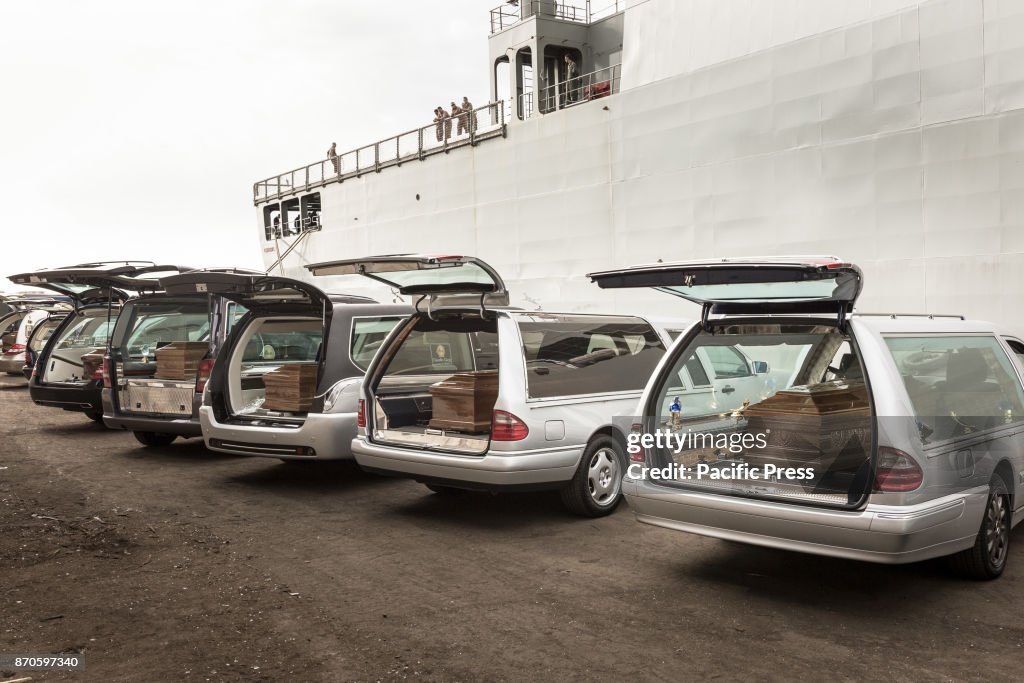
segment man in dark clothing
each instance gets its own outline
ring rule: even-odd
[[[337,154],[336,149],[336,142],[332,142],[332,144],[327,152],[327,157],[332,163],[335,175],[340,175],[340,160]]]

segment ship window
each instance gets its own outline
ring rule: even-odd
[[[298,235],[301,231],[300,202],[298,198],[294,198],[284,202],[281,204],[282,212],[283,236]]]
[[[320,193],[312,193],[304,196],[300,198],[300,210],[302,230],[320,226],[321,200]]]
[[[265,240],[270,241],[280,236],[281,228],[281,214],[280,205],[276,203],[264,206],[263,210],[265,234]]]

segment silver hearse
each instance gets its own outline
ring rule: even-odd
[[[665,351],[668,336],[640,317],[529,312],[508,308],[508,294],[500,277],[488,264],[472,257],[403,255],[338,261],[307,266],[314,275],[362,274],[416,299],[416,312],[396,326],[368,367],[359,402],[359,434],[351,444],[356,461],[366,470],[412,477],[439,494],[461,490],[559,489],[566,508],[577,514],[600,517],[613,511],[622,497],[620,484],[625,464],[625,434],[615,428],[612,417],[632,413],[647,378]]]
[[[362,377],[377,348],[396,323],[412,312],[408,305],[380,304],[366,297],[327,293],[307,283],[279,276],[197,271],[161,280],[167,294],[179,297],[199,293],[228,301],[246,312],[235,321],[209,372],[198,415],[207,448],[240,455],[271,457],[287,461],[318,461],[351,458],[350,446],[356,431],[356,402]],[[284,396],[276,396],[267,389],[279,377],[287,377]]]
[[[104,423],[108,428],[131,431],[138,442],[147,446],[165,446],[180,438],[200,437],[202,433],[198,413],[203,393],[221,346],[232,325],[246,310],[239,304],[211,293],[173,286],[183,274],[176,272],[159,280],[159,291],[134,297],[123,305],[111,335],[105,361],[105,381],[102,397]],[[199,357],[197,366],[176,377],[160,375],[157,352],[171,345],[187,346]],[[249,276],[262,274],[255,271],[235,269],[203,269],[188,271],[187,281],[192,282],[218,274]],[[164,291],[165,281],[172,283],[172,292]]]
[[[959,572],[981,580],[999,577],[1006,565],[1011,529],[1024,515],[1020,497],[1024,472],[1024,392],[1020,375],[1024,344],[990,324],[954,316],[873,315],[852,313],[863,283],[860,269],[833,257],[663,263],[589,274],[601,288],[651,287],[701,305],[702,321],[677,340],[648,383],[630,441],[631,463],[622,487],[640,522],[714,537],[804,552],[885,563],[905,563],[948,555]],[[689,396],[696,359],[703,356],[737,379],[761,369],[766,381],[734,386],[742,407],[725,410]]]

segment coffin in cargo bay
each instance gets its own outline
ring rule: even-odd
[[[431,386],[429,390],[432,398],[432,417],[429,423],[430,428],[479,433],[488,432],[491,427],[492,413],[498,394],[498,371],[479,371],[473,372],[457,373],[446,379]]]
[[[866,384],[858,381],[832,381],[811,385],[791,387],[741,411],[747,422],[747,432],[766,434],[767,448],[748,450],[744,458],[754,464],[772,463],[781,467],[813,467],[820,473],[831,471],[854,471],[866,461],[871,441],[871,413]]]
[[[154,376],[159,379],[184,381],[189,380],[195,381],[200,361],[207,355],[209,348],[209,342],[174,342],[158,348],[155,353],[157,368]]]
[[[276,410],[288,412],[308,412],[311,407],[315,392],[318,367],[317,362],[309,363],[289,363],[263,375],[265,390],[263,408],[267,410]]]

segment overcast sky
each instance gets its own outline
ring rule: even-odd
[[[336,140],[340,152],[431,121],[433,107],[467,95],[475,102],[486,102],[488,10],[499,0],[447,0],[441,3],[338,0],[178,0],[170,4],[136,0],[34,0],[0,5],[0,176],[6,227],[0,243],[0,275],[91,260],[139,259],[199,266],[261,266],[251,185],[256,180],[323,158],[329,143]],[[0,278],[0,291],[14,287]]]

